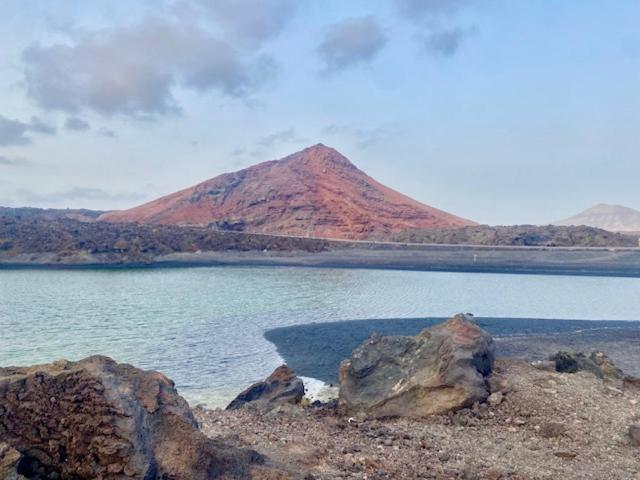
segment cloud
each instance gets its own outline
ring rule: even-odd
[[[230,155],[237,158],[248,157],[254,158],[261,157],[269,153],[269,150],[281,144],[300,144],[310,142],[307,138],[300,136],[294,128],[290,127],[264,136],[257,139],[254,144],[249,147],[239,146],[234,149],[230,152]]]
[[[13,119],[0,115],[0,146],[24,145],[31,143],[32,139],[28,134],[32,133],[52,135],[56,133],[55,127],[46,124],[36,117],[32,117],[30,122],[23,122],[19,120]]]
[[[317,48],[317,52],[324,61],[324,72],[336,72],[355,65],[367,63],[373,60],[388,41],[382,28],[374,17],[370,16],[362,18],[348,19],[333,25]]]
[[[17,195],[21,201],[31,205],[71,205],[82,206],[82,202],[105,202],[103,204],[119,202],[135,202],[145,199],[144,195],[139,193],[119,194],[111,193],[98,188],[72,187],[66,190],[49,193],[44,193],[23,189],[17,191]]]
[[[391,136],[397,128],[391,125],[385,125],[369,128],[357,127],[349,125],[342,125],[330,124],[322,130],[323,135],[339,135],[344,133],[355,138],[357,145],[365,149],[378,144],[387,137]]]
[[[473,0],[394,0],[399,10],[404,16],[413,21],[419,22],[436,19],[453,15],[462,8],[472,3]]]
[[[26,135],[28,131],[28,125],[17,120],[13,120],[0,115],[0,146],[22,145],[30,142],[30,138]]]
[[[0,155],[0,166],[4,166],[13,167],[19,166],[26,165],[30,163],[29,161],[23,158],[14,157],[12,158]]]
[[[90,124],[86,121],[78,117],[67,117],[65,124],[65,129],[73,131],[87,131],[91,129]]]
[[[132,26],[108,28],[82,34],[70,42],[44,46],[34,43],[23,52],[25,81],[28,96],[44,109],[73,113],[90,110],[106,115],[121,114],[139,117],[146,117],[179,112],[179,107],[174,96],[175,89],[180,87],[198,92],[216,91],[229,97],[242,98],[253,92],[274,70],[273,62],[268,58],[253,57],[249,61],[232,45],[216,37],[202,25],[177,17],[163,18],[150,15]]]
[[[462,43],[476,27],[464,28],[457,25],[456,18],[460,11],[476,2],[478,0],[395,0],[401,14],[420,28],[418,37],[428,53],[445,57],[450,57],[456,54]]]
[[[465,29],[456,27],[430,33],[425,39],[425,46],[428,52],[440,55],[446,57],[451,57],[457,52],[463,39],[469,34],[469,31]]]
[[[98,133],[103,136],[105,137],[112,138],[116,138],[117,136],[117,134],[112,130],[105,127],[103,127],[99,129]]]
[[[57,132],[56,127],[48,124],[39,119],[38,117],[32,116],[27,128],[30,132],[48,135],[55,135]]]
[[[295,14],[296,4],[295,0],[199,0],[199,4],[209,12],[217,22],[222,26],[226,33],[250,45],[255,46],[274,37],[282,30]]]
[[[266,148],[270,148],[277,144],[284,143],[302,143],[308,140],[299,136],[294,128],[288,128],[288,129],[276,132],[265,136],[259,139],[256,143],[259,147]]]

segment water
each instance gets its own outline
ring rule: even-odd
[[[0,365],[22,365],[48,362],[60,358],[76,359],[99,353],[148,369],[161,370],[175,381],[180,392],[193,404],[222,405],[249,384],[264,377],[282,361],[271,343],[264,339],[263,333],[270,328],[305,323],[368,318],[394,318],[447,316],[461,311],[487,317],[525,317],[579,319],[640,320],[640,278],[621,278],[335,269],[256,267],[213,267],[209,268],[129,270],[0,270]]]

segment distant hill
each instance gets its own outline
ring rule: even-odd
[[[334,149],[318,144],[279,160],[264,162],[240,171],[221,175],[194,186],[129,210],[106,213],[98,218],[107,222],[175,225],[214,226],[223,230],[241,231],[251,233],[343,239],[364,239],[387,236],[404,230],[418,228],[457,228],[475,223],[418,202],[379,183],[367,175]]]
[[[48,209],[28,207],[19,207],[15,208],[9,207],[0,207],[0,217],[23,219],[53,220],[64,219],[72,219],[80,221],[95,221],[101,215],[105,213],[104,211],[91,210],[87,209]]]
[[[583,225],[599,228],[615,232],[640,232],[640,211],[627,207],[619,205],[599,204],[565,220],[553,222],[553,224],[562,226]]]

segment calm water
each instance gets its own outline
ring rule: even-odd
[[[263,338],[264,331],[277,326],[351,319],[435,316],[445,316],[462,311],[486,317],[519,317],[626,320],[640,320],[640,278],[618,278],[327,269],[255,267],[216,267],[210,268],[108,271],[0,270],[0,366],[48,362],[60,358],[76,359],[98,353],[145,368],[161,370],[175,380],[180,392],[193,404],[222,405],[250,383],[267,375],[281,361],[273,345]]]

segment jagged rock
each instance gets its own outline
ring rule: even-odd
[[[350,358],[342,362],[340,369],[340,384],[339,409],[342,413],[354,416],[373,417],[398,416],[419,417],[451,411],[485,401],[490,394],[485,379],[492,371],[494,359],[494,346],[492,338],[475,324],[471,315],[459,314],[446,322],[424,330],[415,337],[373,335],[353,352]]]
[[[107,357],[95,356],[77,362],[59,361],[51,364],[20,368],[0,368],[0,438],[24,456],[21,473],[27,477],[89,479],[202,480],[216,478],[250,478],[252,464],[261,462],[261,457],[253,451],[231,448],[202,434],[187,403],[177,392],[172,381],[160,373],[140,370],[130,365],[117,363]]]
[[[631,445],[635,447],[640,447],[640,425],[632,425],[629,427],[628,434]]]
[[[3,442],[0,442],[0,480],[22,480],[26,478],[18,473],[19,465],[22,459],[22,455],[16,450],[12,448],[7,444]]]
[[[579,371],[588,371],[600,378],[610,378],[621,379],[625,377],[623,373],[608,356],[601,352],[593,352],[587,357],[584,353],[580,352],[576,353],[561,351],[550,357],[550,361],[554,362],[556,371],[562,373],[575,373]]]
[[[235,410],[245,407],[254,408],[262,412],[266,412],[283,405],[296,405],[300,404],[305,392],[304,384],[287,365],[281,365],[264,381],[259,382],[252,385],[242,392],[227,406],[226,410]]]

